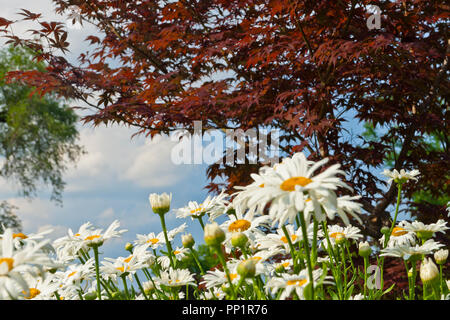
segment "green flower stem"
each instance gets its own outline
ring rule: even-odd
[[[313,222],[313,233],[312,256],[312,263],[314,267],[317,263],[317,241],[318,227],[318,223],[316,219],[314,217]]]
[[[307,232],[305,219],[304,217],[304,213],[302,210],[299,214],[301,225],[302,232],[303,236],[303,239],[305,246],[306,259],[307,261],[308,272],[311,284],[311,297],[313,301],[314,299],[314,281],[312,269],[311,258]]]
[[[411,284],[412,290],[410,300],[414,300],[415,298],[416,277],[417,275],[417,261],[414,257],[411,262],[412,270],[413,270],[412,275]]]
[[[398,184],[398,190],[396,207],[393,220],[388,234],[386,235],[385,240],[384,247],[385,249],[389,241],[389,239],[392,233],[395,226],[399,210],[399,208],[401,200],[401,196],[402,184]]]
[[[146,300],[149,300],[145,292],[143,287],[137,274],[136,272],[134,275],[134,276],[137,282],[138,286],[140,289],[143,295]]]
[[[439,264],[439,271],[440,269],[439,278],[439,284],[440,292],[443,296],[445,294],[443,284],[443,265],[441,264]]]
[[[369,259],[366,255],[364,258],[364,296],[366,300],[367,298],[367,283],[368,277],[367,270],[369,262]]]
[[[345,249],[343,248],[341,248],[342,250],[339,249],[339,245],[336,245],[338,249],[338,253],[339,251],[341,254],[342,264],[341,264],[343,269],[342,272],[344,277],[343,284],[344,282],[343,298],[345,299],[347,291],[347,276],[346,265],[345,261],[346,261],[345,253]]]
[[[193,257],[196,263],[199,268],[202,275],[204,275],[205,274],[204,269],[203,269],[199,260],[196,252],[194,248],[192,247],[191,246],[190,250]]]
[[[171,244],[168,238],[166,225],[165,223],[164,214],[159,214],[164,235],[169,257],[171,267],[174,268],[173,251]]]
[[[296,273],[299,271],[297,267],[298,263],[297,262],[297,255],[294,247],[292,243],[291,236],[288,231],[285,225],[283,225],[282,228],[283,231],[288,243],[290,250],[291,256],[293,260],[293,264],[294,272]]]
[[[214,248],[226,274],[227,279],[232,293],[232,298],[233,300],[236,299],[236,292],[234,286],[233,286],[229,270],[226,263],[225,258],[224,256],[220,245],[216,246],[214,246]]]
[[[127,285],[126,277],[123,273],[121,276],[123,282],[126,298],[127,300],[131,300],[130,299],[129,293]]]
[[[383,249],[386,248],[396,223],[399,210],[399,208],[401,200],[401,196],[402,184],[398,182],[397,186],[398,188],[396,207],[393,220],[390,228],[389,233],[385,234],[385,239],[383,247]],[[384,257],[385,256],[381,257],[381,268],[380,266],[381,273],[380,271],[381,279],[381,290],[383,290],[384,286],[384,277],[383,273],[384,269]]]
[[[353,274],[357,273],[356,272],[356,269],[354,265],[352,257],[349,246],[348,242],[346,240],[345,245],[349,259],[352,269]]]
[[[98,299],[101,300],[101,285],[100,281],[99,264],[99,258],[98,247],[96,244],[93,248],[95,260],[96,279],[97,281],[97,289]]]
[[[197,218],[202,228],[203,231],[205,227],[202,217],[202,216],[201,216]]]
[[[322,221],[322,225],[327,243],[327,245],[326,249],[330,258],[331,262],[330,265],[336,285],[338,292],[339,297],[342,297],[341,284],[340,273],[338,270],[339,266],[338,265],[338,259],[335,253],[329,237],[326,221]]]

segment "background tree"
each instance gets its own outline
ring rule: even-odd
[[[67,165],[76,161],[83,150],[76,143],[78,133],[76,127],[77,117],[73,110],[71,109],[53,94],[49,93],[41,97],[31,94],[34,88],[19,82],[5,83],[5,74],[10,71],[19,70],[26,70],[30,72],[45,72],[45,63],[33,61],[34,54],[30,49],[12,46],[0,51],[0,153],[2,160],[0,176],[17,184],[19,188],[19,194],[29,198],[36,195],[41,184],[49,185],[52,189],[51,197],[56,203],[61,204],[64,185],[62,174],[67,169]],[[4,212],[11,212],[12,206],[4,206]]]
[[[15,213],[15,211],[19,208],[10,204],[6,201],[4,201],[0,203],[0,234],[3,234],[4,230],[4,228],[11,228],[15,230],[17,232],[21,231],[22,227],[21,221]]]
[[[201,120],[205,129],[239,128],[243,129],[268,127],[282,130],[281,145],[284,156],[303,150],[313,161],[328,156],[332,163],[339,162],[348,174],[346,180],[362,198],[365,211],[364,233],[379,238],[380,228],[390,220],[389,206],[396,198],[396,185],[387,186],[380,174],[388,154],[395,154],[392,168],[419,169],[423,175],[418,185],[410,184],[404,190],[409,199],[419,186],[435,197],[448,183],[444,173],[449,172],[448,127],[449,69],[448,6],[439,0],[415,1],[393,1],[322,0],[318,1],[182,0],[178,1],[54,0],[57,14],[70,14],[73,19],[94,25],[98,32],[87,37],[88,50],[79,57],[80,65],[70,64],[63,56],[69,45],[63,23],[42,21],[40,14],[22,10],[23,20],[34,20],[38,27],[31,32],[39,41],[16,37],[9,28],[14,22],[2,18],[0,28],[11,43],[25,45],[40,53],[36,57],[48,62],[47,72],[16,71],[8,73],[8,79],[19,79],[35,86],[42,93],[55,90],[61,95],[83,101],[93,113],[83,120],[97,124],[115,122],[136,126],[138,131],[152,136],[182,127],[192,129],[194,120]],[[249,173],[257,171],[258,165],[231,165],[211,165],[206,173],[210,179],[209,190],[216,192],[220,186],[216,179],[224,177],[228,190],[249,182]],[[425,149],[422,136],[436,134],[445,136],[444,153]],[[376,142],[349,131],[367,122],[382,130]],[[381,29],[368,30],[368,4],[378,5],[381,11]]]

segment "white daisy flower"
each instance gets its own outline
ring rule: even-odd
[[[364,300],[364,295],[360,293],[353,296],[351,296],[350,295],[349,300]]]
[[[184,232],[187,227],[187,225],[188,224],[184,223],[183,224],[173,229],[168,231],[168,240],[171,241],[175,238],[175,236],[179,234]]]
[[[405,229],[405,225],[406,221],[400,221],[396,227],[394,227],[390,236],[389,239],[387,246],[390,247],[400,246],[404,245],[408,245],[412,246],[416,244],[417,239],[415,233],[407,230]],[[380,243],[383,247],[385,240],[385,235],[383,235],[379,240]]]
[[[228,201],[224,199],[229,196],[223,190],[219,195],[212,197],[209,194],[207,197],[202,203],[198,203],[195,201],[190,201],[186,207],[180,208],[176,210],[176,214],[177,218],[187,218],[189,217],[193,220],[202,217],[207,213],[211,222],[224,213],[228,204]]]
[[[388,177],[389,178],[388,182],[390,183],[393,181],[396,183],[404,183],[411,179],[416,180],[418,180],[418,175],[420,174],[419,170],[413,170],[408,172],[403,169],[400,170],[400,172],[395,169],[391,171],[390,171],[386,169],[381,173],[384,175]]]
[[[42,241],[38,243],[28,243],[19,249],[15,249],[13,233],[12,229],[7,228],[2,235],[0,249],[0,279],[2,279],[1,284],[0,295],[8,297],[17,298],[21,291],[22,290],[28,290],[28,285],[23,277],[25,272],[34,276],[43,273],[44,266],[52,267],[54,263],[47,255],[42,252],[42,247],[48,244],[48,240]]]
[[[78,259],[78,254],[79,250],[83,247],[83,235],[87,234],[87,230],[91,229],[92,225],[89,221],[80,226],[79,230],[75,234],[69,227],[67,236],[65,236],[57,239],[53,242],[53,246],[56,250],[57,254],[59,260],[65,262],[69,262],[73,260]]]
[[[52,300],[56,299],[54,292],[59,289],[59,283],[52,274],[48,274],[45,279],[31,277],[27,274],[24,278],[26,279],[28,286],[28,290],[24,290],[20,293],[22,293],[22,298],[28,300],[32,299],[37,300]]]
[[[308,272],[306,269],[302,269],[299,274],[292,274],[294,275],[284,273],[279,277],[274,277],[270,279],[266,284],[266,291],[269,292],[270,291],[272,295],[276,294],[280,290],[284,290],[279,297],[280,300],[285,300],[291,297],[294,292],[301,301],[305,299],[303,291],[306,286],[311,282],[308,276]],[[317,269],[313,271],[313,281],[315,282],[319,280],[322,274],[322,269]]]
[[[117,280],[117,277],[121,277],[124,276],[128,277],[131,282],[133,280],[132,276],[135,272],[143,267],[143,264],[139,261],[135,255],[131,255],[128,257],[119,257],[115,259],[106,257],[101,263],[100,270],[101,274],[107,279]]]
[[[120,221],[116,220],[111,223],[111,225],[105,230],[104,234],[102,229],[86,229],[84,234],[80,234],[83,240],[82,248],[88,248],[94,246],[100,246],[106,241],[112,238],[120,237],[121,234],[127,232],[127,229],[117,230],[120,226]]]
[[[350,188],[335,175],[340,174],[344,174],[344,172],[338,169],[340,165],[336,164],[328,168],[319,174],[314,175],[314,172],[328,161],[328,159],[324,159],[315,163],[306,159],[304,153],[297,153],[291,158],[284,159],[283,162],[261,175],[252,174],[252,178],[260,183],[257,188],[255,183],[252,183],[249,188],[242,187],[238,195],[233,201],[242,210],[247,208],[254,212],[255,205],[263,209],[270,201],[269,215],[272,220],[272,225],[278,224],[283,224],[287,221],[292,224],[299,211],[304,211],[307,199],[311,199],[314,209],[313,214],[318,221],[324,221],[327,216],[331,219],[337,211],[337,201],[335,191],[339,187]],[[322,210],[324,208],[325,215]],[[305,219],[309,220],[309,216]]]
[[[137,238],[138,239],[133,242],[138,246],[140,246],[149,247],[154,250],[158,249],[159,247],[165,244],[164,232],[160,232],[157,236],[154,232],[152,232],[146,235],[138,234],[137,233]]]
[[[211,270],[207,271],[205,275],[203,277],[203,281],[199,284],[201,284],[205,285],[207,289],[209,289],[215,287],[220,287],[223,285],[228,286],[228,280],[225,271],[222,271],[218,269],[214,269],[216,270]],[[239,281],[240,277],[237,273],[237,271],[233,269],[230,269],[230,278],[233,285],[237,285]],[[237,267],[237,263],[235,263],[235,267]]]
[[[434,234],[438,232],[444,233],[450,228],[448,227],[447,226],[447,222],[442,219],[440,219],[435,223],[429,224],[427,225],[419,221],[414,221],[410,223],[411,222],[405,221],[404,224],[404,228],[406,231],[413,232],[420,238],[423,238],[428,239],[434,236]]]
[[[342,227],[338,225],[332,225],[327,228],[328,230],[328,235],[330,242],[333,247],[336,243],[336,240],[339,236],[349,240],[353,240],[357,241],[363,237],[359,228],[350,225],[345,227]],[[322,243],[326,249],[328,247],[328,242],[325,237],[325,233],[320,229],[318,232],[318,236],[322,238]]]
[[[402,259],[407,260],[413,256],[418,256],[431,254],[435,251],[444,246],[443,244],[436,242],[431,238],[422,245],[417,244],[414,246],[407,244],[399,245],[395,247],[388,247],[381,250],[380,256],[386,256],[404,258]]]
[[[289,244],[287,239],[281,227],[276,230],[276,234],[272,233],[264,234],[257,237],[256,241],[259,249],[267,249],[280,247],[284,249],[284,252],[290,252]],[[291,239],[292,244],[295,246],[298,242],[303,240],[303,236],[302,232],[300,228],[295,231],[293,225],[287,223],[286,228]],[[313,237],[313,224],[309,224],[307,228],[308,240],[310,244]]]
[[[163,270],[158,278],[154,279],[160,284],[169,287],[176,287],[190,285],[195,285],[195,280],[192,273],[187,269],[174,269],[170,268],[167,270]]]
[[[215,287],[210,290],[212,290],[212,294],[211,291],[205,291],[205,296],[207,300],[214,300],[216,299],[221,300],[225,299],[226,295],[226,293],[220,288]]]
[[[264,233],[258,228],[263,227],[269,227],[270,219],[268,216],[264,216],[254,217],[254,215],[250,213],[242,214],[237,212],[234,214],[229,215],[229,219],[224,222],[219,227],[224,230],[226,234],[226,244],[230,244],[232,235],[237,232],[240,232],[246,235],[248,239],[251,246],[253,245],[256,239],[257,234],[263,235]]]
[[[181,247],[177,247],[176,250],[173,251],[173,256],[174,256],[176,260],[180,261],[184,258],[186,257],[189,252],[189,249]],[[170,259],[168,256],[164,255],[157,258],[157,262],[165,269],[169,268],[170,264]]]
[[[65,271],[56,271],[55,276],[60,282],[62,287],[68,287],[72,286],[79,287],[82,281],[88,280],[92,280],[95,276],[95,262],[94,258],[90,258],[83,264],[70,264]]]

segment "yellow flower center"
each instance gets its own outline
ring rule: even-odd
[[[32,299],[36,297],[36,296],[40,294],[40,290],[39,290],[35,288],[30,288],[29,291],[30,292],[22,291],[23,295],[24,293],[24,298],[27,299]]]
[[[87,237],[86,236],[85,240],[93,240],[101,237],[99,236],[101,235],[92,235]]]
[[[75,271],[71,272],[68,276],[68,278],[76,274],[77,272],[78,271]]]
[[[391,235],[394,236],[400,236],[404,235],[408,233],[404,228],[398,227],[394,227],[394,228]]]
[[[0,258],[0,264],[5,263],[6,263],[8,267],[8,271],[11,271],[13,269],[14,263],[14,259],[10,258]]]
[[[128,258],[124,259],[124,262],[129,263],[133,256],[131,254]]]
[[[281,241],[285,242],[283,243],[288,243],[288,241],[286,237],[284,236],[282,236],[281,239]],[[297,236],[295,235],[291,235],[291,240],[294,242],[297,238]]]
[[[252,257],[251,259],[257,262],[258,262],[263,259],[261,258],[263,257],[256,256]]]
[[[16,238],[24,239],[28,238],[25,234],[21,233],[14,233],[13,236],[14,240]]]
[[[181,280],[177,279],[176,278],[175,283],[179,283],[180,281]],[[168,283],[171,284],[173,283],[173,280],[168,280]]]
[[[263,183],[259,185],[260,188],[264,188],[265,184],[264,186],[264,183]]]
[[[345,234],[341,232],[335,232],[331,234],[330,233],[330,237],[334,238],[335,240],[339,234],[340,235],[345,238]]]
[[[300,286],[304,285],[307,281],[306,279],[302,279],[300,280],[289,280],[287,281],[287,285],[293,285]]]
[[[235,273],[231,273],[230,275],[230,279],[233,280],[237,278],[237,274]]]
[[[228,229],[230,232],[241,231],[239,232],[245,231],[249,229],[251,225],[251,222],[247,220],[243,219],[240,219],[233,222],[229,225]]]
[[[289,262],[286,262],[282,263],[283,267],[287,268],[288,266],[289,268],[290,264]]]
[[[181,251],[175,250],[173,253],[176,255],[181,253]]]
[[[304,177],[292,177],[282,182],[282,183],[280,186],[280,188],[284,191],[294,191],[296,185],[300,185],[300,186],[304,187],[310,183],[312,182],[312,180],[308,178]]]
[[[147,240],[147,243],[152,243],[154,245],[159,242],[159,239],[157,238],[154,238]]]
[[[190,210],[191,215],[192,214],[195,214],[202,211],[203,209],[201,206],[198,208]]]
[[[119,266],[121,267],[117,267],[116,269],[122,272],[126,272],[124,271],[128,270],[128,267],[125,268],[124,266]]]

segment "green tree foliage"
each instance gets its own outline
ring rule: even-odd
[[[5,81],[4,76],[8,71],[21,70],[35,70],[41,72],[45,71],[45,63],[33,61],[33,52],[29,49],[18,47],[10,47],[0,51],[0,153],[1,159],[0,176],[18,184],[20,196],[31,197],[36,196],[39,187],[43,184],[52,188],[51,200],[61,205],[62,193],[65,184],[62,175],[70,163],[75,163],[83,151],[82,147],[76,144],[78,137],[78,132],[76,128],[77,116],[73,110],[51,93],[41,96],[32,94],[34,88],[17,82],[9,83]]]
[[[0,233],[4,233],[4,228],[11,228],[19,232],[22,228],[21,222],[17,216],[14,212],[14,211],[18,209],[18,208],[12,205],[5,201],[3,201],[0,205]]]

